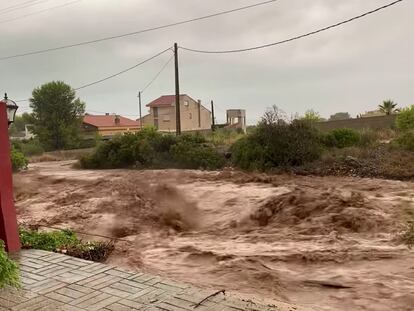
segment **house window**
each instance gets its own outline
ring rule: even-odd
[[[189,113],[189,119],[192,119],[192,113]]]
[[[188,100],[184,100],[184,106],[188,107],[189,105],[189,101]]]
[[[163,115],[163,121],[165,122],[169,122],[170,120],[170,116],[169,115],[165,115],[164,117]]]

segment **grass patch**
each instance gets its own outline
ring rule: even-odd
[[[65,254],[74,257],[87,260],[99,262],[104,262],[115,248],[113,242],[84,241],[79,239],[74,232],[67,230],[48,232],[42,232],[42,231],[20,228],[20,239],[22,244],[22,248],[27,249],[36,249],[48,251]]]
[[[16,288],[20,288],[20,279],[18,265],[13,261],[9,258],[5,251],[3,241],[0,240],[0,289],[5,288],[3,287],[10,286]]]

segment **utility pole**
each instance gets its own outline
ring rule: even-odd
[[[141,92],[140,90],[138,95],[139,101],[139,110],[140,124],[140,128],[142,131],[143,127],[142,113],[141,98]]]
[[[211,104],[212,118],[212,130],[214,133],[215,129],[215,115],[214,108],[214,104],[213,100],[211,100]]]
[[[180,104],[180,96],[179,79],[179,75],[178,54],[178,45],[176,42],[174,45],[175,71],[175,94],[176,98],[175,102],[176,106],[176,134],[177,136],[181,134],[181,125]]]

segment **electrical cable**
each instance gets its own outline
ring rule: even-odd
[[[145,60],[138,63],[130,67],[113,74],[90,83],[83,85],[80,86],[74,89],[76,91],[95,85],[103,82],[123,74],[136,68],[160,56],[173,48],[170,47],[166,49]],[[31,101],[28,99],[22,99],[20,100],[15,100],[16,104],[18,102],[24,102]]]
[[[92,40],[50,48],[46,49],[23,53],[8,56],[0,57],[0,61],[10,59],[23,57],[31,55],[35,55],[60,50],[102,42],[125,37],[132,36],[144,33],[158,30],[177,26],[189,23],[207,19],[248,9],[256,7],[265,5],[279,1],[280,0],[269,0],[267,1],[261,2],[254,4],[220,12],[207,15],[195,18],[180,21],[164,25],[148,28],[128,33]]]
[[[29,4],[18,6],[13,8],[11,8],[7,10],[5,9],[0,11],[0,15],[4,15],[14,11],[23,9],[29,7],[37,5],[42,3],[52,1],[50,0],[40,0],[42,1],[37,0],[35,1],[30,1]],[[34,2],[36,3],[33,3]]]
[[[93,85],[101,83],[105,81],[113,78],[127,72],[132,70],[154,59],[172,49],[170,48],[168,48],[164,50],[145,60],[128,68],[111,75],[93,82],[83,85],[74,89],[76,91],[89,87]]]
[[[8,11],[9,10],[13,9],[17,7],[23,6],[27,4],[39,1],[40,0],[28,0],[30,1],[26,1],[19,4],[15,4],[11,6],[8,7],[0,8],[0,12]]]
[[[227,50],[215,51],[201,50],[183,47],[180,46],[180,49],[187,51],[198,53],[209,54],[224,54],[245,52],[250,51],[271,47],[294,41],[300,39],[314,35],[340,26],[362,18],[395,5],[403,1],[404,0],[397,0],[388,4],[367,12],[338,23],[316,30],[308,33],[280,41],[268,44],[246,48],[241,49]]]
[[[18,20],[29,17],[35,15],[39,14],[53,10],[73,5],[82,1],[84,0],[76,0],[71,2],[70,2],[56,6],[47,8],[45,9],[34,12],[24,15],[9,19],[5,20],[0,20],[0,24],[8,23],[13,21]]]
[[[143,94],[156,80],[169,64],[172,60],[174,58],[174,54],[165,64],[161,69],[149,83],[141,90],[141,94]]]

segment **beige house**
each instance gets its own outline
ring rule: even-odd
[[[380,116],[384,116],[385,114],[385,113],[379,110],[375,110],[373,111],[368,111],[363,114],[360,115],[361,118],[376,117]]]
[[[147,105],[150,109],[150,113],[142,118],[143,124],[145,126],[153,126],[163,132],[176,132],[176,118],[175,95],[166,95],[158,98]],[[211,130],[212,120],[211,112],[201,104],[201,101],[197,101],[186,95],[180,95],[181,128],[182,132],[196,131]]]

